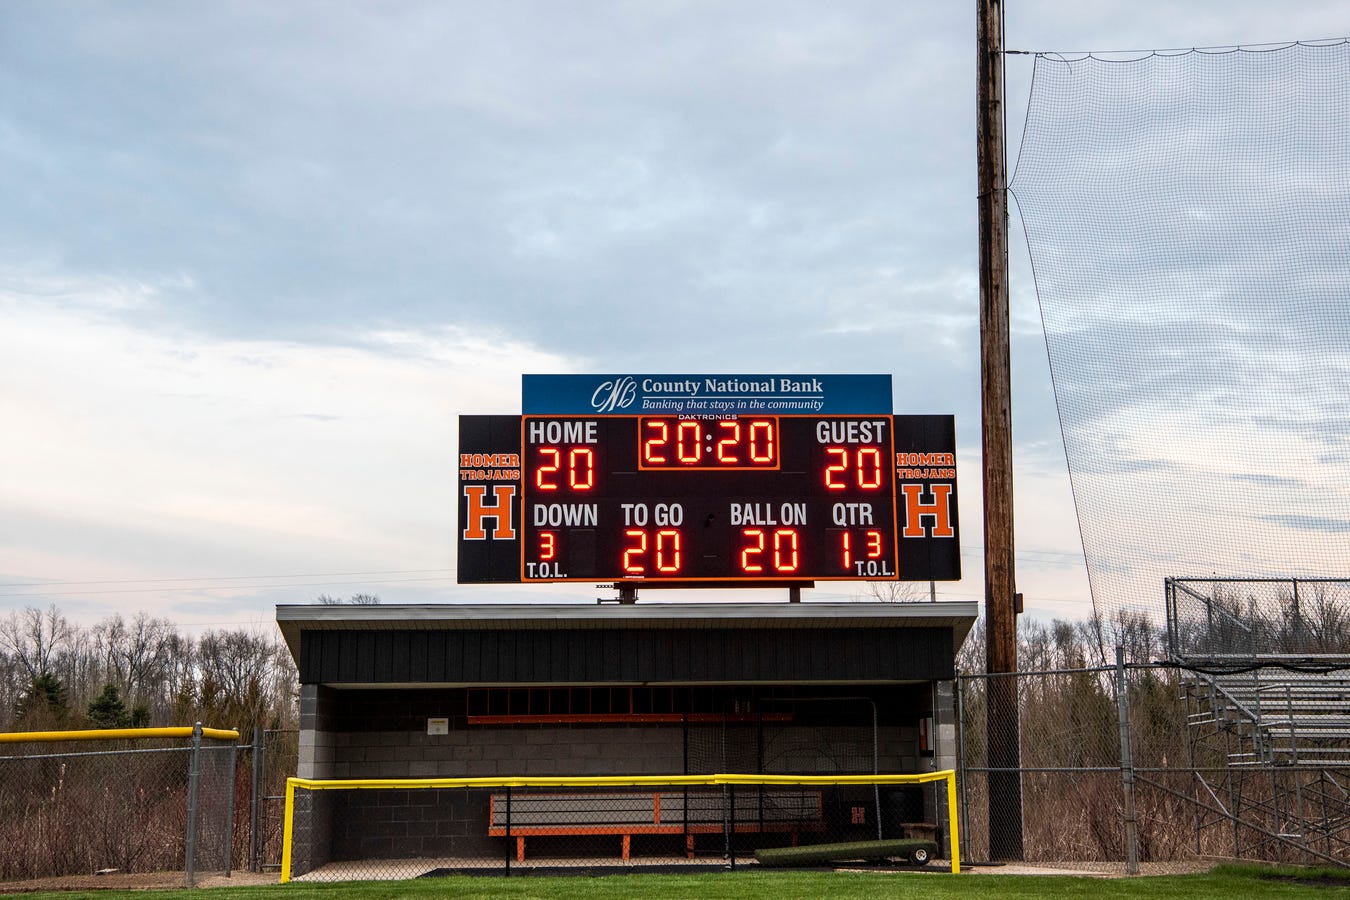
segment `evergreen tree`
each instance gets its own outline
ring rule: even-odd
[[[90,721],[97,728],[111,729],[128,727],[131,723],[131,718],[115,684],[107,683],[99,696],[90,702],[87,708],[87,714]]]
[[[151,720],[151,712],[148,706],[144,704],[138,704],[131,710],[129,727],[136,728],[142,728],[149,727]]]
[[[15,711],[19,722],[24,729],[38,729],[58,727],[65,724],[68,712],[65,688],[57,677],[50,672],[44,671],[34,677],[19,698]]]

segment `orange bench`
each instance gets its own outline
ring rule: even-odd
[[[527,836],[588,835],[620,835],[622,859],[630,859],[631,837],[636,834],[685,834],[687,857],[694,858],[694,834],[724,833],[732,823],[726,821],[722,793],[667,790],[543,794],[539,793],[511,794],[509,831],[507,825],[506,794],[493,794],[490,798],[489,836],[515,837],[517,861],[524,861]],[[773,832],[791,834],[794,847],[801,832],[819,832],[825,830],[822,796],[820,791],[776,790],[743,794],[736,802],[735,833]]]

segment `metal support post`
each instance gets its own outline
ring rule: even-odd
[[[1121,769],[1124,798],[1123,817],[1126,858],[1126,872],[1130,875],[1138,875],[1139,869],[1136,810],[1135,797],[1135,774],[1129,720],[1129,710],[1124,652],[1123,645],[1116,647],[1116,680],[1121,756]]]
[[[189,765],[189,780],[188,785],[185,862],[185,883],[187,887],[195,887],[195,865],[197,834],[197,823],[199,804],[200,764],[202,733],[202,723],[196,722],[193,729],[192,742]]]
[[[956,730],[957,734],[956,747],[958,779],[960,791],[960,804],[958,812],[962,859],[970,859],[969,826],[967,818],[967,810],[968,798],[967,794],[966,751],[966,741],[964,727],[964,693],[967,679],[957,671],[954,685],[956,700]]]
[[[875,701],[870,698],[865,698],[870,705],[872,713],[873,761],[873,775],[879,774],[879,747],[877,706]],[[882,809],[879,789],[879,785],[875,781],[873,785],[877,834],[877,840],[883,840],[882,823]]]
[[[260,775],[262,763],[264,732],[260,727],[255,727],[253,732],[251,770],[250,813],[249,870],[253,872],[261,872],[260,809],[261,802],[260,797],[262,786]]]
[[[505,826],[506,837],[505,872],[506,877],[511,876],[511,866],[513,850],[513,846],[511,838],[511,817],[512,795],[511,786],[506,787],[505,801],[506,805]]]
[[[736,819],[735,794],[735,784],[728,785],[729,809],[727,824],[727,830],[726,845],[730,868],[733,872],[736,867],[736,863],[734,847],[734,838]]]
[[[227,748],[221,747],[221,752],[228,752],[227,775],[224,787],[224,809],[225,821],[223,854],[224,860],[224,877],[230,877],[232,871],[235,789],[237,758],[239,749],[236,745]]]
[[[1303,629],[1303,621],[1300,607],[1299,584],[1298,579],[1292,579],[1292,622],[1294,637],[1294,651],[1300,653],[1308,652],[1304,645]]]

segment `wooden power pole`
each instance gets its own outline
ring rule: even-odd
[[[979,251],[986,633],[987,637],[987,739],[989,772],[988,813],[990,858],[996,860],[1021,860],[1023,855],[1017,679],[1008,673],[1016,673],[1016,633],[1008,270],[1007,203],[1003,98],[1004,94],[1003,0],[977,0],[977,72]]]

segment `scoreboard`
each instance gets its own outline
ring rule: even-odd
[[[819,580],[920,581],[960,579],[960,562],[953,418],[949,416],[750,414],[631,414],[467,416],[460,417],[459,492],[459,582],[464,583],[608,582],[671,587],[807,584]]]

